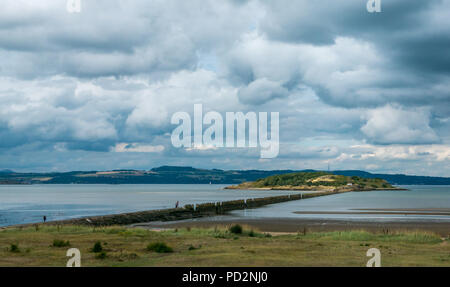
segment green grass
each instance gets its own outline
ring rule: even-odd
[[[368,259],[365,254],[369,248],[379,248],[382,254],[382,266],[450,266],[450,241],[432,233],[391,231],[383,233],[372,233],[361,230],[342,232],[334,232],[286,234],[269,236],[247,226],[242,226],[242,234],[234,234],[230,232],[230,226],[219,226],[215,228],[200,228],[169,230],[158,232],[135,228],[114,227],[96,228],[81,226],[41,226],[38,230],[34,228],[13,228],[0,230],[0,266],[65,266],[68,259],[66,253],[68,248],[77,248],[81,251],[82,266],[365,266]],[[65,242],[70,242],[70,247],[55,248],[52,243],[63,238]],[[92,253],[93,247],[97,242],[102,247],[100,252]],[[173,251],[160,253],[155,250],[169,250]],[[17,248],[15,252],[11,252],[14,244]]]
[[[419,243],[424,243],[433,244],[443,242],[440,236],[432,233],[420,232],[408,232],[406,233],[398,232],[391,234],[376,234],[365,231],[348,231],[346,232],[334,232],[312,233],[308,233],[305,235],[298,235],[304,238],[313,239],[335,240],[352,241],[367,241],[390,242]]]

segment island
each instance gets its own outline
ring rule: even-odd
[[[259,190],[276,190],[323,191],[345,192],[352,191],[390,190],[405,190],[394,186],[393,186],[384,179],[376,178],[364,178],[357,176],[350,176],[338,175],[326,172],[322,172],[298,172],[271,176],[250,182],[246,182],[236,185],[225,187],[225,189],[242,189],[247,190],[252,189]]]

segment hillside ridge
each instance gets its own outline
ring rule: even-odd
[[[0,184],[98,184],[210,184],[240,184],[244,182],[254,181],[271,176],[299,172],[317,172],[314,170],[232,170],[210,169],[202,169],[193,167],[171,166],[162,166],[146,170],[125,169],[106,171],[80,171],[60,172],[34,173],[22,173],[9,170],[6,172],[0,172]],[[373,174],[365,171],[357,170],[330,171],[330,173],[337,175],[350,176],[358,176],[364,178],[380,178],[385,180],[394,185],[450,185],[450,177],[439,177],[417,176],[398,174]]]

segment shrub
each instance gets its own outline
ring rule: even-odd
[[[91,251],[95,253],[99,253],[103,251],[103,246],[102,248],[101,242],[96,242],[91,250]]]
[[[173,252],[173,249],[164,243],[162,242],[154,242],[156,243],[152,243],[147,246],[147,250],[149,251],[153,251],[159,253],[169,253]]]
[[[52,246],[55,247],[65,247],[70,246],[70,242],[68,241],[61,240],[57,239],[56,238],[53,242]]]
[[[243,230],[242,226],[238,224],[231,226],[229,230],[231,233],[236,234],[242,234]]]
[[[252,230],[251,230],[248,235],[250,237],[255,237],[256,235],[254,231]]]
[[[18,244],[11,244],[10,246],[10,250],[9,248],[10,252],[12,252],[16,253],[20,252],[20,250]]]

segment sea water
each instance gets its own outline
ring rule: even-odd
[[[234,190],[224,190],[225,185],[203,184],[198,185],[192,184],[174,184],[112,185],[97,184],[89,185],[69,184],[65,185],[0,185],[0,226],[28,223],[41,222],[44,216],[49,220],[57,220],[89,216],[102,215],[159,209],[174,208],[178,200],[180,207],[187,204],[236,200],[287,194],[296,192]]]
[[[227,201],[238,199],[246,199],[298,193],[286,191],[224,190],[225,185],[211,185],[207,184],[195,185],[146,184],[142,185],[84,185],[0,185],[0,226],[28,223],[41,222],[44,215],[49,220],[57,220],[89,216],[102,215],[158,209],[173,208],[178,200],[181,207],[186,204]],[[270,205],[255,209],[231,211],[231,216],[254,218],[297,218],[394,221],[417,220],[450,220],[450,216],[432,215],[362,214],[296,214],[297,211],[332,212],[355,212],[367,210],[381,212],[381,209],[401,210],[408,209],[450,209],[450,186],[400,186],[409,189],[404,191],[385,191],[353,192],[319,197]]]

